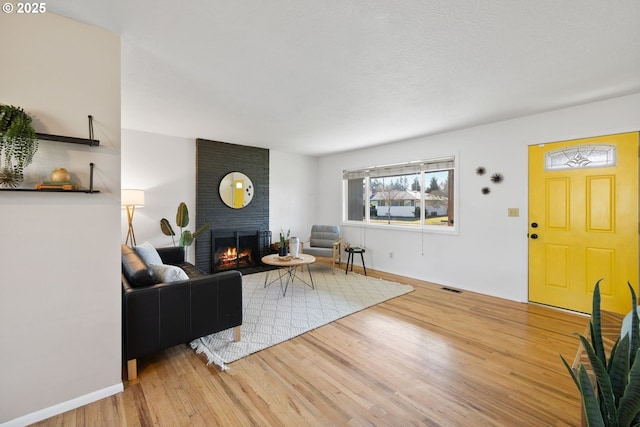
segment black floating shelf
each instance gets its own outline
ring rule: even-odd
[[[95,140],[83,138],[55,135],[39,133],[36,133],[36,137],[41,140],[46,140],[71,143],[88,145],[91,146],[99,146],[99,140]]]
[[[83,193],[88,194],[99,193],[100,191],[93,189],[93,184],[94,164],[92,161],[89,165],[90,169],[89,176],[90,174],[90,180],[89,189],[84,189],[66,190],[62,188],[22,188],[0,187],[0,191],[11,191],[34,192],[43,192],[66,193]]]
[[[76,190],[67,190],[49,189],[13,188],[0,188],[0,191],[15,191],[28,192],[51,193],[83,193],[88,194],[99,193],[99,190],[86,190],[82,189]]]
[[[52,141],[72,143],[93,146],[99,146],[99,140],[94,139],[93,126],[93,117],[90,115],[88,115],[89,139],[83,138],[72,137],[56,135],[40,133],[35,134],[38,139],[43,140],[48,140]]]

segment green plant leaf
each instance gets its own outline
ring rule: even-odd
[[[160,224],[161,230],[165,235],[170,236],[175,236],[175,233],[171,226],[169,222],[165,217],[160,220]]]
[[[638,362],[638,354],[636,354],[635,359],[636,361],[631,368],[629,375],[629,380],[624,395],[620,401],[619,420],[619,425],[622,427],[630,426],[634,421],[640,412],[640,362]]]
[[[11,105],[4,105],[0,104],[0,135],[5,135],[7,132],[15,134],[18,127],[20,127],[20,124],[16,125],[20,120],[26,118],[30,124],[31,118],[26,114],[22,108]]]
[[[206,223],[205,224],[192,234],[192,236],[194,239],[196,238],[209,228],[210,224]]]
[[[620,337],[618,337],[614,343],[608,359],[608,363],[606,367],[608,372],[611,372],[614,357],[620,344]]]
[[[606,367],[606,357],[602,339],[601,324],[601,313],[600,308],[601,298],[599,284],[604,279],[600,278],[595,284],[593,297],[591,321],[591,339],[595,353]]]
[[[176,245],[174,235],[175,237],[175,233],[171,226],[169,222],[166,218],[162,218],[160,222],[161,232],[162,230],[163,234],[168,235],[172,237],[173,246],[175,247]]]
[[[10,170],[18,183],[24,179],[23,171],[31,163],[38,148],[38,141],[35,135],[35,131],[31,123],[32,121],[31,117],[18,107],[0,104],[0,157],[4,169]]]
[[[598,386],[598,390],[604,404],[606,413],[605,416],[606,419],[617,419],[617,409],[612,386],[606,367],[606,359],[604,362],[597,356],[593,347],[589,341],[584,336],[579,335],[581,342],[587,353],[591,367],[596,379]]]
[[[178,207],[176,217],[176,224],[181,228],[186,227],[189,223],[189,215],[188,211],[187,206],[184,202],[181,202]]]
[[[23,112],[21,114],[17,114],[12,118],[11,123],[4,134],[9,138],[16,138],[35,139],[35,132],[31,124],[31,118]]]
[[[571,375],[572,378],[578,389],[580,390],[580,384],[578,379],[576,375],[571,367],[566,360],[561,354],[560,356],[565,366]]]
[[[609,361],[609,376],[616,404],[619,408],[619,403],[624,393],[627,384],[630,364],[629,363],[629,342],[628,335],[621,340],[618,338],[615,343],[610,354]]]
[[[601,413],[599,403],[596,397],[593,384],[591,382],[583,364],[581,364],[579,368],[579,380],[580,390],[582,397],[583,405],[588,426],[591,427],[605,427],[605,423]]]
[[[637,352],[640,347],[640,331],[639,333],[640,323],[636,307],[637,301],[636,294],[633,288],[628,281],[628,285],[631,295],[632,301],[631,316],[632,322],[630,341],[630,365],[633,365],[635,361],[635,356]]]
[[[180,237],[179,244],[181,246],[190,246],[193,242],[194,239],[192,233],[188,230],[184,230]]]

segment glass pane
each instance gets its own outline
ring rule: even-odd
[[[614,145],[583,145],[563,148],[545,154],[545,170],[556,170],[603,167],[615,166],[616,162],[616,151]]]
[[[446,161],[432,162],[422,161],[418,170],[410,164],[395,168],[387,167],[372,167],[367,169],[364,174],[343,172],[347,192],[345,201],[346,205],[346,220],[380,224],[411,226],[418,228],[438,226],[446,226],[453,227],[454,209],[454,177],[453,158]]]
[[[449,203],[450,198],[452,200],[453,189],[450,183],[453,172],[452,170],[425,172],[425,214],[424,225],[453,226],[453,205]]]
[[[372,178],[370,183],[371,187],[370,208],[370,223],[402,225],[420,226],[420,174],[406,174],[393,176]]]
[[[364,178],[360,178],[356,179],[352,179],[348,180],[347,191],[347,219],[351,221],[364,221],[365,217],[365,182]]]

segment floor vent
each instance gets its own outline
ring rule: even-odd
[[[462,291],[457,289],[454,289],[446,287],[442,287],[441,289],[449,292],[458,293],[462,293]]]

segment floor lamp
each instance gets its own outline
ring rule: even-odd
[[[128,231],[125,243],[130,245],[132,247],[137,244],[132,223],[135,210],[136,207],[144,207],[144,191],[135,189],[121,189],[121,206],[127,207]]]

